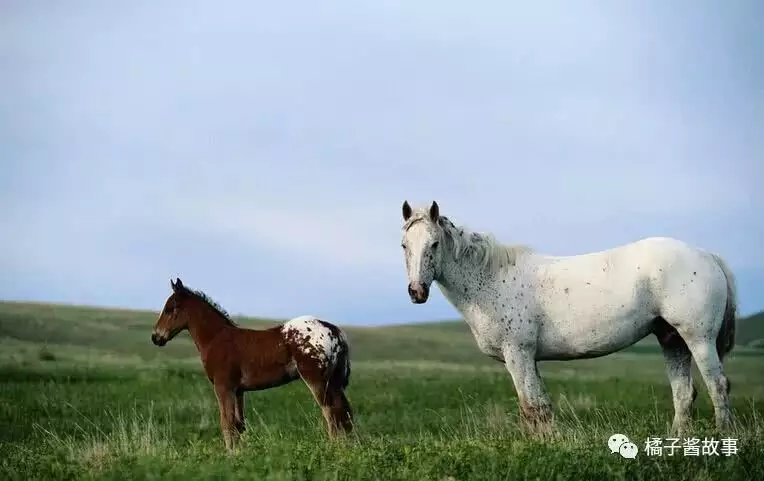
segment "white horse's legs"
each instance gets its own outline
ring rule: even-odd
[[[672,391],[674,410],[674,418],[671,430],[674,435],[682,435],[690,423],[692,405],[697,394],[693,384],[692,373],[692,355],[684,340],[679,334],[676,329],[662,318],[657,318],[654,322],[654,331],[662,350],[666,365],[668,377]]]
[[[552,416],[551,403],[542,380],[538,372],[535,356],[535,348],[513,345],[509,345],[504,348],[503,352],[505,365],[512,378],[518,397],[523,416],[533,429],[545,431],[551,429]]]
[[[674,408],[675,412],[671,430],[676,435],[682,435],[690,423],[691,417],[691,409],[697,393],[693,385],[691,365],[692,358],[689,350],[683,341],[676,336],[678,342],[672,343],[660,343],[666,364],[668,376],[672,391]]]
[[[732,421],[732,417],[729,400],[729,382],[724,374],[722,364],[719,358],[714,341],[709,339],[691,340],[686,339],[689,349],[692,353],[694,359],[708,389],[710,397],[714,407],[716,423],[718,429],[725,429],[729,427]]]

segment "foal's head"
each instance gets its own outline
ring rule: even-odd
[[[179,278],[174,281],[170,281],[173,292],[167,300],[160,314],[151,337],[152,342],[158,346],[163,346],[170,340],[183,330],[188,328],[189,318],[189,311],[186,307],[189,302],[193,302],[193,294],[184,286]]]
[[[408,203],[404,202],[402,209],[404,222],[402,246],[404,253],[409,282],[408,291],[412,302],[419,304],[427,302],[431,284],[439,271],[442,255],[440,246],[443,235],[443,230],[438,224],[440,217],[438,204],[434,200],[430,207],[414,211]]]

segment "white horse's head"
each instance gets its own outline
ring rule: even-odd
[[[419,304],[427,302],[431,284],[439,271],[442,257],[440,245],[443,236],[443,232],[438,223],[440,217],[438,204],[434,201],[429,208],[422,208],[415,210],[405,201],[402,208],[404,222],[402,243],[409,282],[408,289],[412,302]]]

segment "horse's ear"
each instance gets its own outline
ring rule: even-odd
[[[181,288],[183,287],[182,280],[181,282],[180,278],[176,278],[176,280],[175,281],[171,280],[171,286],[174,292],[176,292]]]
[[[439,218],[440,218],[439,207],[437,203],[434,200],[430,208],[430,212],[429,212],[431,220],[434,222],[438,222]]]
[[[171,287],[173,291],[176,291],[176,287],[175,283],[171,278],[170,281]]]
[[[412,213],[412,209],[410,205],[405,200],[402,206],[402,212],[404,221],[406,221],[411,217]]]

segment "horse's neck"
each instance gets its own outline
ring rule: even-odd
[[[196,346],[200,353],[204,351],[205,347],[223,330],[230,327],[230,324],[217,313],[213,312],[206,312],[203,307],[199,313],[194,314],[189,322],[189,332]]]
[[[480,299],[480,294],[478,290],[484,288],[486,283],[490,282],[490,275],[481,268],[471,263],[458,261],[451,257],[443,258],[442,269],[436,279],[444,295],[466,319],[470,317],[470,313],[478,306]]]
[[[449,301],[462,315],[465,320],[473,329],[475,324],[486,320],[486,316],[492,316],[498,308],[497,304],[499,300],[490,294],[502,290],[509,292],[526,289],[524,285],[533,268],[533,263],[525,261],[521,264],[518,259],[512,266],[505,267],[505,272],[492,272],[470,262],[458,261],[449,256],[444,259],[442,270],[436,279],[444,295]],[[529,296],[525,301],[530,301]]]

